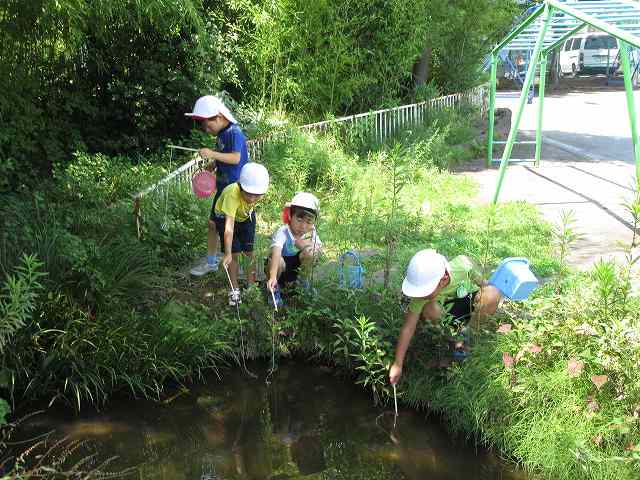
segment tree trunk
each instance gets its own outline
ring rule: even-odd
[[[413,69],[414,89],[416,89],[420,86],[426,83],[429,78],[431,67],[432,48],[430,46],[426,46],[418,60],[414,63]]]

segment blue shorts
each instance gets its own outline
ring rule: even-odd
[[[234,231],[231,251],[232,253],[253,252],[256,226],[256,215],[254,210],[250,216],[250,218],[245,221],[241,222],[236,221],[234,224]],[[227,217],[215,215],[213,217],[220,240],[221,249],[224,253],[224,234],[226,218]]]

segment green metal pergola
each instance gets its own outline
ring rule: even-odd
[[[621,60],[622,64],[636,169],[636,180],[640,183],[640,144],[633,91],[629,53],[630,46],[640,48],[640,2],[629,0],[545,0],[536,10],[498,44],[491,52],[491,83],[489,105],[488,151],[487,166],[490,166],[493,157],[494,133],[494,117],[496,93],[496,76],[498,55],[501,50],[533,50],[521,91],[517,110],[508,136],[500,163],[499,175],[493,200],[497,204],[500,191],[527,99],[527,94],[532,84],[538,64],[540,71],[538,114],[536,136],[535,164],[539,166],[542,143],[542,125],[547,58],[549,53],[587,25],[607,33],[618,39]]]

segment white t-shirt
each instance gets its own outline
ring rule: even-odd
[[[296,256],[301,250],[295,246],[295,238],[288,225],[283,225],[273,234],[271,247],[278,247],[282,249],[282,256]],[[311,239],[315,250],[317,251],[322,245],[322,243],[314,227],[311,231],[301,237],[302,240]]]

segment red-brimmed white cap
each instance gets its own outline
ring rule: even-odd
[[[229,110],[220,99],[214,96],[208,95],[199,98],[196,102],[192,113],[185,113],[185,115],[194,119],[197,120],[209,119],[219,114],[223,115],[230,123],[238,123]]]

